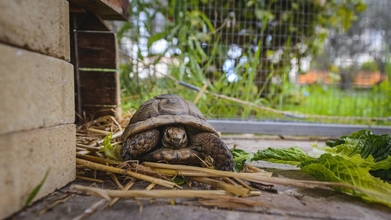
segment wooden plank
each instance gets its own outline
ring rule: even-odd
[[[101,18],[105,20],[120,20],[127,21],[129,16],[128,7],[129,9],[129,0],[92,0],[94,1],[88,0],[69,0],[69,2],[73,2],[72,3],[92,12]]]
[[[0,101],[1,105],[0,112],[0,134],[51,126],[73,123],[75,118],[74,111],[74,91],[73,66],[65,61],[51,57],[6,45],[0,43]]]
[[[207,120],[217,131],[224,133],[247,133],[256,134],[279,135],[287,135],[310,136],[337,137],[344,135],[348,135],[356,131],[363,129],[368,129],[372,130],[376,134],[391,134],[391,126],[371,126],[359,125],[337,124],[326,124],[312,123],[278,122],[252,121],[223,120]]]
[[[76,31],[71,31],[70,34],[71,38],[70,39],[71,48],[70,46],[71,52],[71,61],[74,67],[74,75],[75,95],[75,107],[76,115],[80,115],[82,114],[81,107],[81,100],[79,94],[81,94],[80,89],[80,83],[79,62],[79,58],[77,40],[78,36],[78,32]],[[78,23],[76,15],[76,13],[71,13],[70,16],[70,30],[76,30],[75,26],[76,27]],[[76,122],[78,122],[79,117],[76,117]]]
[[[119,95],[119,78],[117,72],[110,72],[88,71],[80,71],[80,92],[81,92],[80,96],[83,101],[83,105],[114,105],[116,106],[120,104]]]
[[[69,2],[69,11],[71,14],[74,13],[87,13],[87,11],[83,8],[71,2]]]
[[[85,14],[79,13],[71,13],[72,26],[75,30],[72,34],[72,60],[75,66],[75,73],[76,111],[80,117],[90,119],[106,115],[115,115],[113,111],[120,111],[118,107],[120,103],[119,92],[119,80],[118,73],[114,71],[118,68],[118,55],[116,35],[108,30],[101,19],[90,13]],[[79,121],[77,117],[78,123],[84,120]],[[110,69],[113,71],[106,71]]]
[[[82,32],[77,32],[77,41],[79,64],[79,68],[101,68],[116,69],[118,60],[117,57],[117,48],[116,35],[110,32],[106,33]]]
[[[110,28],[104,23],[105,22],[91,12],[86,12],[88,13],[72,13],[71,15],[75,20],[77,25],[72,28],[77,31],[83,30],[92,31],[110,31]]]
[[[3,219],[22,208],[29,194],[40,182],[44,176],[45,172],[50,169],[48,176],[34,200],[41,198],[57,189],[62,187],[75,179],[76,165],[75,159],[76,129],[74,124],[70,124],[19,132],[2,135],[0,137],[0,167],[0,195],[0,219]]]

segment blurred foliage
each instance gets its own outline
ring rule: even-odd
[[[207,90],[254,103],[280,109],[287,103],[300,104],[305,98],[304,91],[289,82],[288,75],[293,67],[293,60],[300,73],[300,64],[303,57],[318,55],[322,50],[329,28],[339,31],[344,31],[350,28],[358,12],[364,11],[366,7],[363,0],[230,0],[226,1],[208,0],[132,0],[130,9],[131,19],[117,32],[123,51],[129,55],[130,59],[121,65],[121,86],[124,104],[123,109],[136,108],[144,101],[160,93],[176,93],[192,101],[197,93],[161,75],[155,64],[163,63],[163,57],[169,57],[170,63],[165,60],[170,76],[201,88],[209,79],[210,83]],[[208,117],[243,117],[272,117],[274,115],[210,96],[203,95],[197,105]],[[155,46],[163,41],[166,46],[157,50]]]
[[[383,80],[372,89],[372,96],[375,97],[372,104],[380,109],[385,112],[384,117],[389,117],[390,119],[391,105],[391,58],[389,53],[386,57],[385,62],[385,75],[386,73],[384,80]]]
[[[366,0],[366,10],[357,14],[355,21],[347,31],[341,32],[337,30],[329,29],[329,33],[321,59],[327,60],[330,62],[334,62],[343,57],[346,59],[351,59],[352,61],[351,65],[356,65],[358,69],[361,65],[360,59],[364,54],[372,59],[377,63],[378,69],[380,72],[385,73],[385,57],[389,52],[388,45],[391,45],[391,26],[388,24],[391,19],[391,14],[389,10],[391,6],[391,1],[387,0]]]
[[[312,122],[320,122],[350,124],[350,123],[368,125],[391,125],[390,121],[377,121],[370,119],[373,117],[382,117],[387,118],[391,109],[391,104],[390,99],[385,98],[387,89],[389,94],[391,94],[390,88],[385,86],[390,84],[388,81],[384,81],[379,85],[383,85],[380,87],[376,86],[369,90],[348,90],[344,91],[330,85],[326,86],[317,84],[309,85],[305,87],[306,95],[304,100],[298,105],[284,105],[282,110],[293,112],[299,112],[302,114],[332,116],[340,116],[340,119],[322,119],[316,118],[306,120]],[[348,120],[348,116],[354,116],[369,117],[365,120]]]
[[[344,123],[351,123],[352,121],[347,121],[344,116],[355,116],[368,117],[368,120],[362,121],[354,121],[355,124],[378,125],[391,126],[391,121],[377,121],[371,120],[371,118],[378,117],[389,118],[391,110],[391,62],[390,55],[387,55],[385,61],[385,70],[386,74],[382,80],[371,88],[367,89],[358,89],[340,90],[335,87],[338,85],[328,85],[314,84],[301,87],[306,95],[305,100],[300,103],[300,105],[284,105],[282,109],[286,111],[299,112],[304,114],[336,116],[341,116],[340,121],[325,121],[323,122]],[[319,122],[318,118],[311,121]]]
[[[368,61],[366,62],[365,62],[361,65],[360,69],[361,71],[370,72],[375,72],[379,70],[378,64],[374,61]]]

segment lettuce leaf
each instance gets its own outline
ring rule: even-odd
[[[386,159],[387,157],[391,155],[391,136],[388,134],[377,135],[373,134],[371,130],[365,129],[353,133],[348,136],[343,136],[336,141],[327,141],[326,144],[329,147],[328,152],[333,153],[343,154],[348,156],[352,156],[356,154],[361,154],[362,158],[366,158],[370,155],[372,155],[376,162]]]
[[[342,182],[357,187],[354,189],[336,187],[332,187],[337,191],[344,192],[360,197],[367,202],[374,202],[384,204],[391,208],[391,185],[378,178],[372,176],[369,171],[371,168],[371,164],[374,164],[374,160],[372,156],[368,157],[367,159],[363,159],[359,154],[357,154],[349,158],[337,155],[334,156],[330,154],[324,154],[312,161],[308,161],[303,163],[299,166],[303,172],[313,176],[320,181]]]
[[[314,159],[306,154],[301,148],[297,147],[290,148],[284,149],[268,148],[264,150],[260,150],[256,153],[248,153],[241,149],[237,149],[237,148],[230,150],[234,157],[235,171],[239,171],[242,170],[243,166],[246,161],[255,161],[262,160],[275,163],[281,163],[295,165],[300,165],[304,161],[309,161]]]
[[[243,150],[235,148],[235,149],[230,150],[234,158],[234,170],[237,172],[241,171],[243,168],[245,162],[247,161],[251,161],[253,156],[253,154],[252,153],[248,153]]]
[[[381,179],[373,175],[391,176],[391,137],[389,134],[379,135],[375,135],[369,130],[365,129],[354,133],[348,136],[343,136],[336,141],[328,141],[327,146],[319,147],[316,143],[312,145],[314,151],[307,153],[297,147],[282,149],[270,148],[263,150],[258,150],[255,154],[241,153],[242,156],[240,162],[262,160],[270,162],[296,165],[304,172],[315,177],[318,181],[325,181],[347,183],[355,189],[350,189],[339,187],[334,187],[335,191],[344,192],[361,198],[367,202],[381,203],[391,208],[391,185]]]
[[[113,139],[112,133],[110,132],[103,140],[102,147],[100,147],[99,151],[104,153],[106,157],[112,160],[117,161],[121,161],[120,153],[121,147],[117,145],[115,146],[113,146],[111,142]]]
[[[306,154],[301,148],[297,147],[293,147],[285,149],[268,148],[264,150],[260,150],[256,152],[251,161],[263,160],[266,161],[276,163],[281,163],[293,165],[299,165],[303,162],[310,161],[314,159]]]
[[[326,144],[328,146],[320,147],[313,144],[313,152],[316,148],[316,150],[330,153],[334,155],[340,155],[344,156],[351,157],[359,153],[363,159],[367,158],[371,155],[376,163],[371,165],[370,173],[376,177],[380,177],[383,179],[391,179],[391,162],[390,158],[391,154],[391,136],[388,134],[377,135],[372,133],[369,129],[365,129],[353,133],[348,136],[343,136],[339,139],[335,141],[327,141]]]

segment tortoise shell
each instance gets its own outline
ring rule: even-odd
[[[203,115],[197,107],[192,103],[177,95],[171,94],[163,94],[155,97],[143,103],[132,117],[121,138],[124,142],[128,138],[134,135],[147,130],[171,124],[182,124],[188,129],[189,135],[201,132],[208,132],[217,134],[216,130],[208,123]]]

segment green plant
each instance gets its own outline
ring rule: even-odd
[[[37,195],[45,182],[49,174],[50,168],[48,168],[45,173],[44,176],[38,185],[34,187],[30,193],[29,193],[27,198],[24,204],[23,208],[24,208],[28,207]]]
[[[363,71],[370,72],[374,72],[379,70],[378,64],[374,61],[366,61],[368,62],[364,62],[360,67],[360,70]]]
[[[307,153],[297,147],[281,149],[277,148],[270,148],[263,150],[259,150],[255,153],[248,153],[239,149],[233,149],[232,152],[234,156],[235,168],[241,171],[241,168],[246,161],[255,161],[262,160],[274,163],[278,163],[296,165],[304,172],[314,177],[320,181],[345,183],[353,187],[351,188],[333,187],[336,191],[343,192],[362,198],[366,202],[383,204],[391,208],[391,184],[388,183],[374,176],[374,171],[385,171],[386,175],[382,177],[387,177],[391,171],[391,138],[390,134],[376,135],[369,130],[361,130],[346,136],[342,136],[339,140],[327,142],[327,146],[322,147],[313,143],[313,151]]]
[[[391,107],[391,62],[390,55],[389,53],[386,57],[385,67],[386,75],[382,75],[384,77],[380,83],[373,87],[372,91],[372,95],[371,104],[373,106],[377,106],[377,107],[376,111],[380,111],[384,117],[390,117]]]
[[[347,30],[355,18],[355,13],[365,9],[365,4],[360,0],[339,1],[335,0],[325,2],[305,0],[284,1],[280,0],[201,1],[191,0],[185,1],[169,0],[165,6],[158,0],[147,1],[137,0],[131,2],[131,18],[118,33],[121,42],[132,41],[137,47],[136,54],[130,55],[131,61],[121,64],[121,85],[124,110],[136,108],[143,102],[159,93],[176,93],[192,101],[197,93],[179,84],[185,82],[201,88],[208,80],[212,83],[206,88],[210,91],[237,98],[246,101],[283,110],[286,103],[301,104],[305,98],[303,89],[298,88],[290,83],[287,76],[291,68],[291,60],[296,58],[300,65],[301,57],[318,54],[327,35],[327,28],[333,27],[339,30]],[[270,117],[274,114],[213,97],[203,95],[198,103],[198,107],[209,117],[231,118]],[[161,62],[165,55],[173,62],[167,64],[168,76],[162,77],[150,68]],[[157,54],[152,48],[162,40],[167,43],[165,49]],[[155,27],[155,20],[164,16],[164,24],[160,27]],[[309,16],[295,16],[300,13],[304,13]],[[227,67],[228,60],[232,66]],[[178,81],[171,80],[167,77],[173,78]]]

